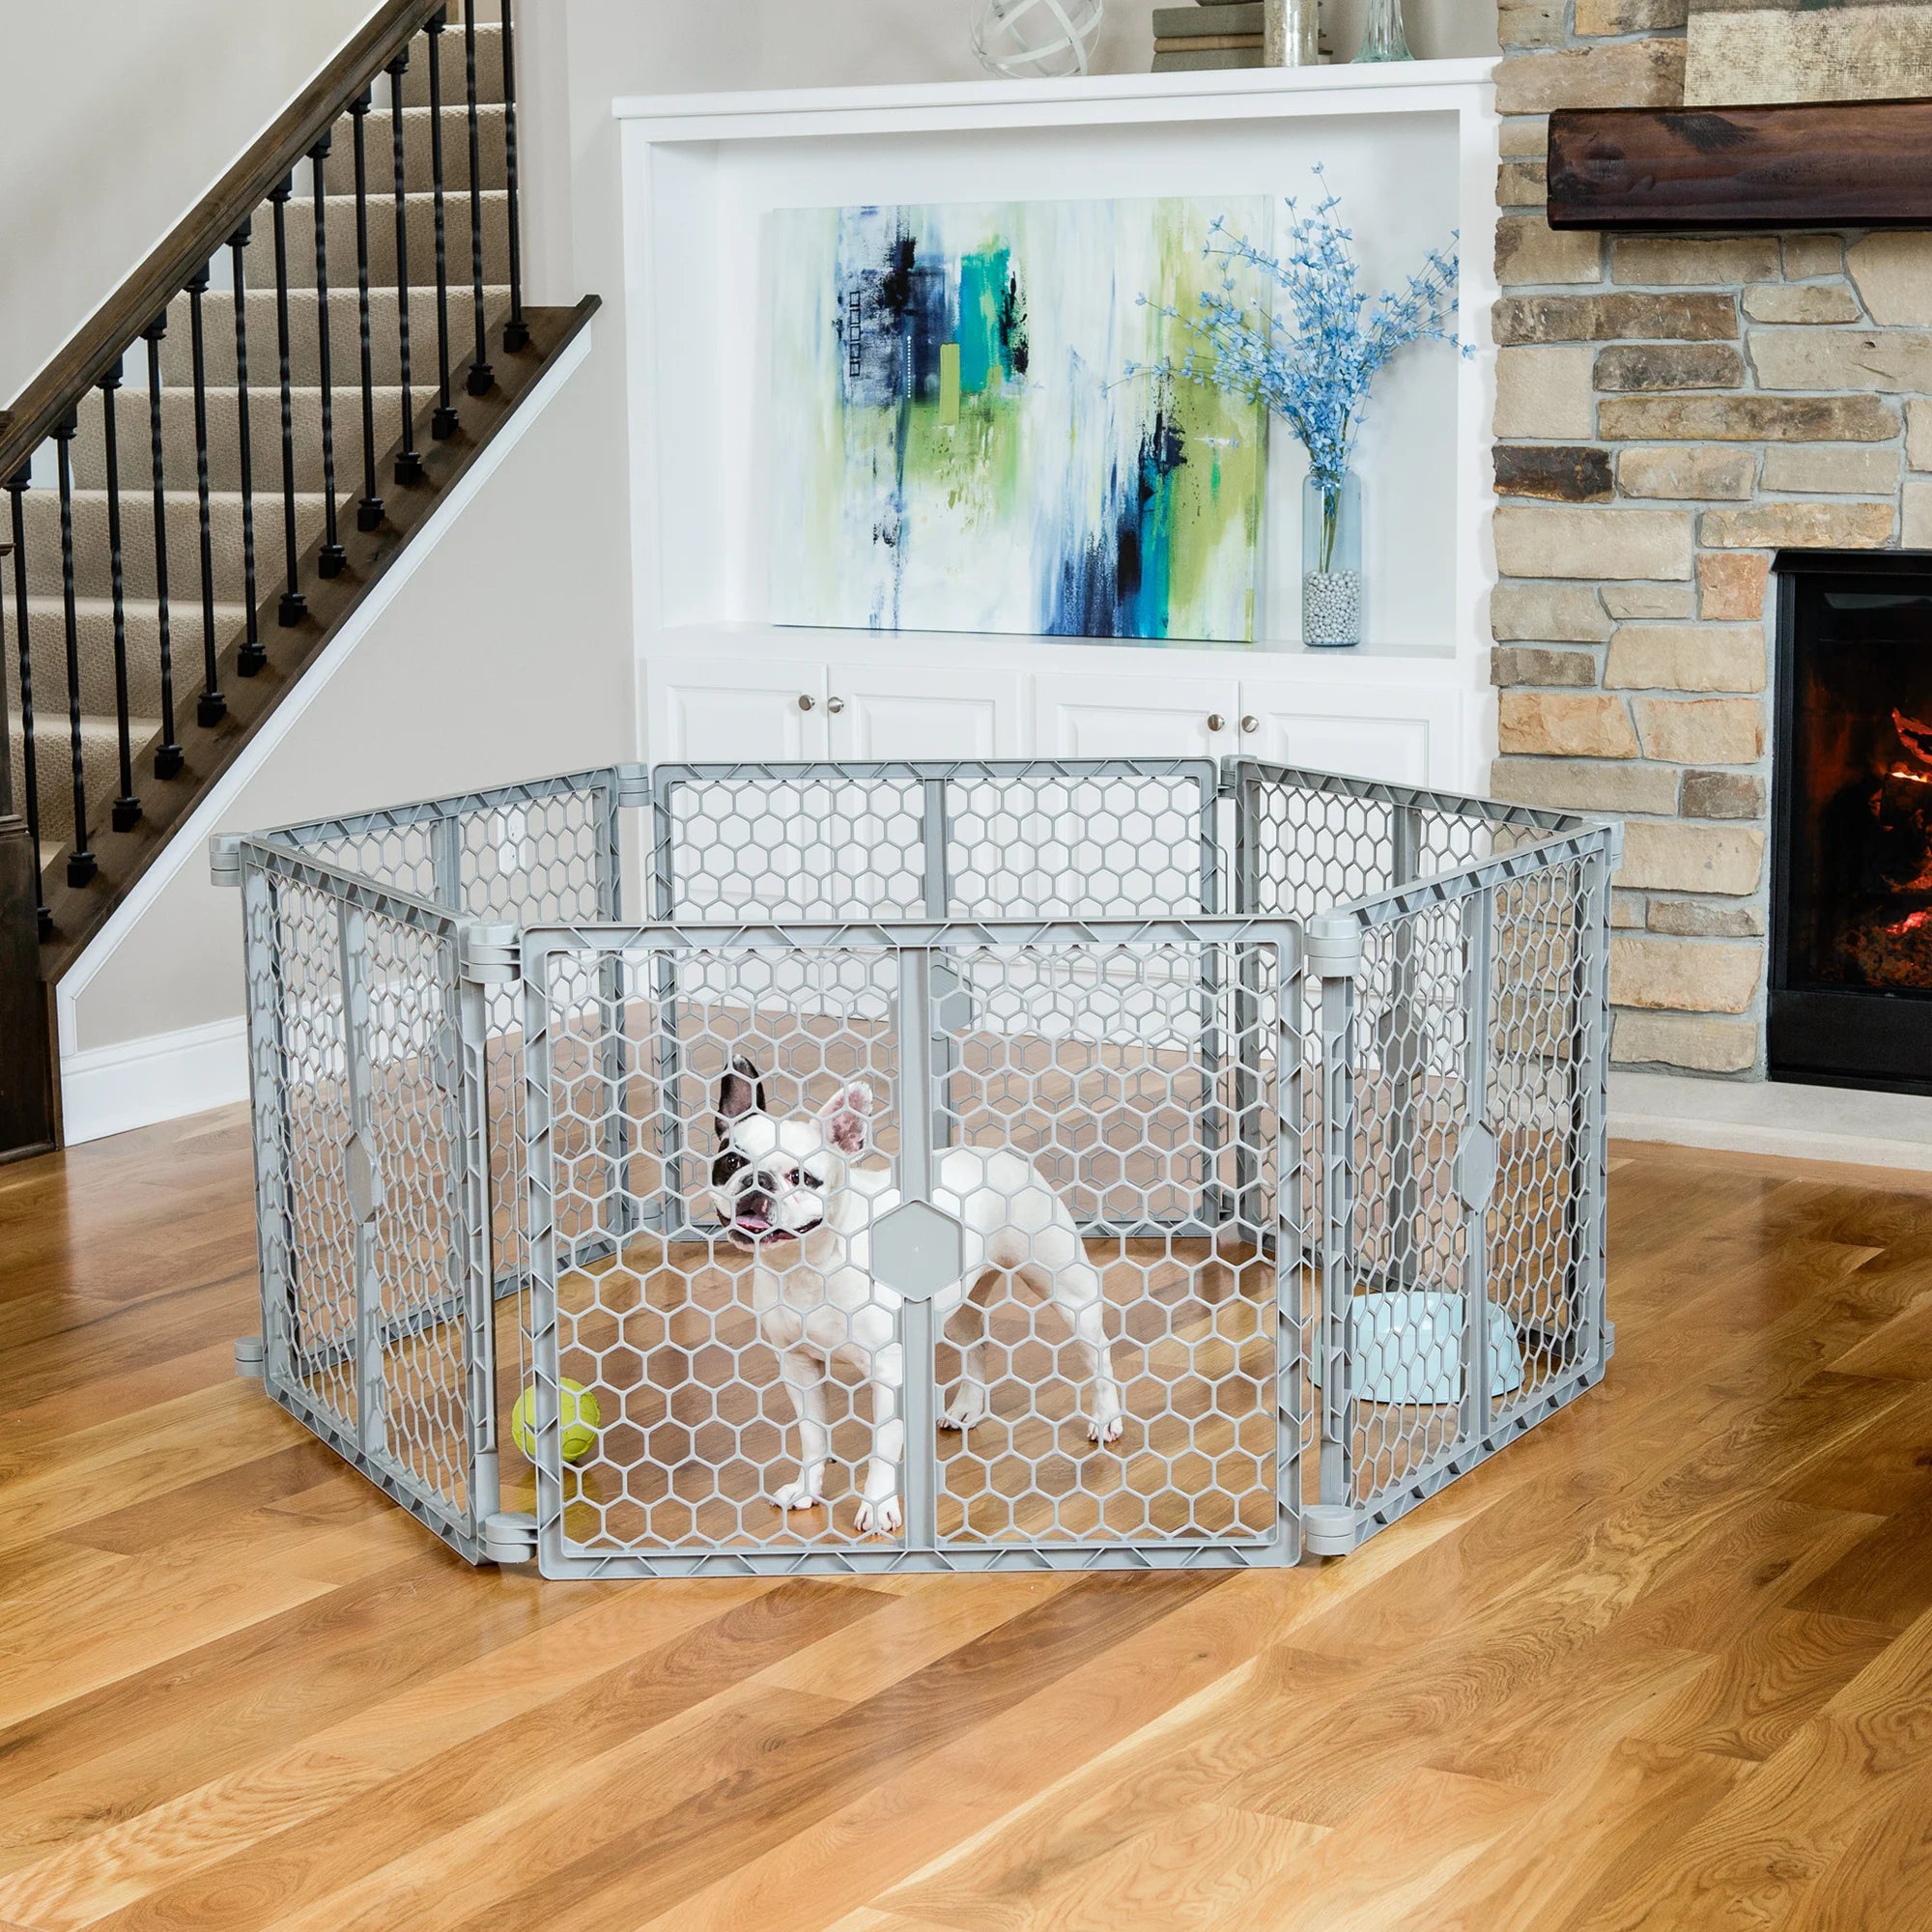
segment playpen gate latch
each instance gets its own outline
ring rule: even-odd
[[[1498,1146],[1495,1135],[1480,1122],[1472,1122],[1464,1128],[1455,1160],[1453,1185],[1456,1194],[1469,1212],[1482,1213],[1489,1207],[1499,1164]]]
[[[355,1130],[343,1143],[344,1184],[353,1215],[357,1225],[368,1225],[386,1204],[386,1190],[379,1166],[365,1137]]]

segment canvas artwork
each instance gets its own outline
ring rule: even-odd
[[[1204,386],[1131,372],[1180,349],[1154,304],[1193,307],[1208,270],[1201,255],[1215,217],[1253,237],[1264,233],[1264,197],[910,206],[782,211],[772,215],[772,610],[779,623],[895,630],[961,630],[1122,639],[1249,641],[1255,637],[1266,412]]]

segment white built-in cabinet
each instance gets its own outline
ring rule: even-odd
[[[1273,665],[1220,652],[1144,652],[1039,643],[1034,650],[1056,661],[1054,668],[1027,668],[1018,646],[960,639],[950,652],[926,639],[884,643],[877,660],[825,656],[769,633],[719,637],[707,650],[645,659],[645,736],[653,762],[932,759],[1042,756],[1080,758],[1245,755],[1398,782],[1462,788],[1481,782],[1469,756],[1465,693],[1451,677],[1420,678],[1413,668],[1363,659],[1346,668],[1352,675],[1312,673],[1307,653]]]
[[[1249,71],[629,99],[615,103],[622,129],[632,503],[642,745],[653,761],[1239,755],[1449,789],[1482,789],[1497,746],[1487,613],[1492,359],[1484,345],[1493,296],[1495,119],[1489,61],[1432,61]],[[774,211],[876,202],[1307,194],[1315,165],[1345,202],[1369,287],[1397,286],[1428,248],[1462,235],[1461,332],[1480,352],[1464,359],[1432,344],[1390,365],[1355,455],[1364,485],[1369,645],[1353,653],[1308,650],[1299,643],[1299,509],[1303,464],[1290,435],[1271,439],[1254,647],[1149,647],[1040,638],[792,630],[768,597],[770,528],[798,507],[783,500],[769,438],[772,306],[766,253]]]

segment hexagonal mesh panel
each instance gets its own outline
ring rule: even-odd
[[[218,860],[243,886],[269,1389],[278,1401],[468,1556],[481,1554],[485,1515],[529,1511],[549,1574],[1287,1560],[1304,1509],[1316,1548],[1346,1549],[1601,1377],[1610,1348],[1602,1266],[1610,833],[1545,812],[1235,760],[1045,761],[626,768],[532,782],[265,835]],[[626,880],[665,924],[622,924]]]
[[[919,764],[658,767],[654,776],[656,912],[680,922],[1031,917],[1101,918],[1213,911],[1219,906],[1214,818],[1219,775],[1208,760],[1028,761]]]
[[[910,947],[875,927],[821,940],[801,928],[741,931],[730,943],[593,929],[533,931],[525,943],[535,1294],[529,1459],[550,1571],[866,1562],[903,1548],[948,1562],[1198,1545],[1253,1562],[1292,1552],[1292,1511],[1280,1499],[1296,1448],[1293,1331],[1269,1208],[1279,1115],[1264,1103],[1236,1110],[1238,1063],[1256,1097],[1276,1093],[1279,989],[1293,939],[1210,920],[1187,930],[1040,924],[1024,944],[936,926]],[[911,1201],[957,1234],[964,1266],[926,1300],[901,1294],[871,1265],[874,1229],[891,1243]],[[612,1079],[593,1044],[618,1032],[635,1045]],[[505,1448],[505,1485],[525,1482]],[[640,1155],[671,1145],[675,1164]],[[1229,1211],[1244,1188],[1249,1221]]]
[[[1495,1446],[1600,1374],[1605,1341],[1602,1317],[1603,1088],[1608,1048],[1604,979],[1609,864],[1604,855],[1529,854],[1387,897],[1357,915],[1361,962],[1352,977],[1321,984],[1326,1118],[1322,1122],[1324,1341],[1316,1371],[1322,1381],[1323,1497],[1358,1510],[1372,1528],[1434,1491],[1469,1456]]]
[[[292,854],[268,854],[243,881],[250,1002],[250,1051],[258,1130],[266,1380],[270,1391],[459,1548],[474,1548],[473,1459],[486,1426],[474,1408],[484,1333],[471,1228],[479,1140],[465,1126],[466,1088],[471,1074],[461,1038],[456,927],[430,908]]]

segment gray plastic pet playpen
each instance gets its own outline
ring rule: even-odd
[[[213,843],[214,874],[242,893],[264,1320],[237,1355],[283,1407],[470,1561],[537,1561],[545,1576],[1268,1565],[1350,1549],[1601,1378],[1613,1341],[1604,1306],[1608,906],[1617,830],[1543,811],[1231,759],[617,767]],[[869,1178],[866,1318],[898,1349],[896,1384],[829,1312],[816,1388],[786,1376],[714,1181],[728,1072],[751,1063],[772,1120],[805,1122],[858,1087],[874,1104],[857,1170]],[[1035,1206],[1078,1227],[1081,1296],[1037,1267],[989,1274],[967,1304],[927,1298],[962,1266],[959,1149],[1016,1153]],[[780,1508],[808,1419],[831,1454],[820,1505]],[[884,1441],[903,1509],[867,1535],[856,1470]],[[1119,1439],[1089,1426],[1099,1375],[1118,1391]],[[814,1292],[793,1259],[787,1306]],[[968,1368],[982,1394],[948,1408]]]

